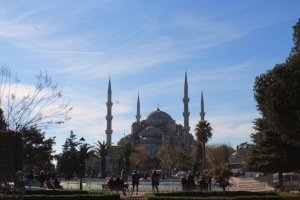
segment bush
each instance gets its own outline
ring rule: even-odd
[[[68,199],[77,200],[120,200],[120,194],[110,192],[94,191],[78,191],[72,190],[70,191],[66,190],[43,190],[39,191],[26,191],[26,195],[16,195],[10,194],[4,195],[0,195],[0,200],[16,200],[20,199],[29,200],[64,200]]]
[[[238,191],[234,192],[228,191],[223,192],[221,191],[214,191],[210,192],[200,191],[184,191],[180,192],[162,193],[157,193],[154,195],[159,196],[177,196],[196,197],[216,197],[220,196],[225,197],[246,196],[278,196],[279,194],[280,193],[270,192],[256,192]]]
[[[300,198],[299,194],[276,193],[272,192],[246,192],[242,191],[234,192],[216,192],[218,191],[212,192],[196,192],[190,191],[192,192],[183,192],[161,193],[147,193],[146,195],[146,199],[149,200],[204,200],[257,200],[299,200]]]

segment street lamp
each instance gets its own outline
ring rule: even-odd
[[[80,190],[84,189],[83,188],[82,184],[83,172],[84,174],[83,170],[84,168],[83,164],[84,166],[83,159],[83,148],[82,143],[86,140],[82,137],[81,136],[80,143],[81,141],[80,154]]]

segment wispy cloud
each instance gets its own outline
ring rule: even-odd
[[[93,52],[77,51],[59,51],[51,50],[53,51],[49,50],[26,50],[24,51],[34,52],[47,53],[51,53],[66,54],[86,54],[97,55],[101,55],[105,53],[101,52]]]

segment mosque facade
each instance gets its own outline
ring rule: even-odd
[[[136,121],[132,123],[131,129],[131,133],[123,137],[119,142],[123,140],[129,141],[133,142],[136,146],[140,146],[144,147],[150,154],[150,158],[156,158],[157,151],[162,145],[169,144],[174,147],[179,147],[183,144],[187,148],[190,150],[197,146],[197,142],[194,138],[193,134],[190,133],[189,120],[189,106],[188,87],[187,74],[185,73],[184,87],[183,108],[184,106],[183,113],[184,125],[176,124],[176,121],[167,113],[161,110],[158,105],[157,109],[150,113],[143,119],[141,121],[140,108],[140,99],[138,94],[137,103]],[[112,93],[110,79],[109,82],[108,93],[107,110],[107,114],[106,118],[107,122],[107,127],[106,131],[107,137],[107,143],[111,144],[112,128],[112,119],[113,119],[111,110],[113,105],[111,101]],[[201,93],[201,110],[200,114],[202,120],[205,114],[204,109],[203,93]]]

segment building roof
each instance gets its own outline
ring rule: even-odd
[[[150,113],[143,119],[146,120],[157,120],[159,119],[167,121],[172,120],[173,120],[171,116],[165,112],[161,111],[158,108],[157,110]]]

